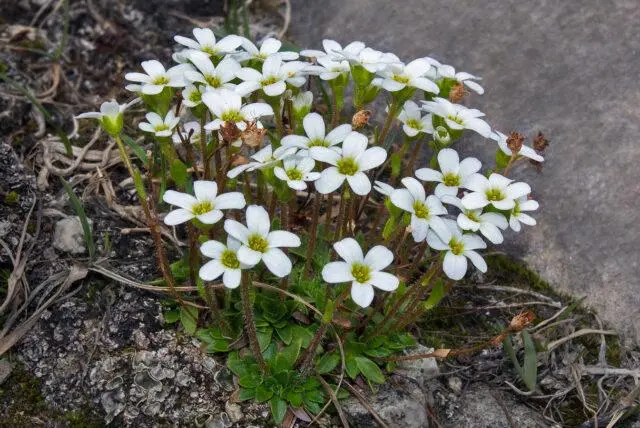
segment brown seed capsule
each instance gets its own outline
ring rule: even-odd
[[[541,152],[542,152],[548,147],[549,143],[548,139],[544,136],[542,132],[538,132],[537,136],[534,138],[533,143],[533,147],[536,151]]]
[[[372,113],[370,110],[361,110],[357,112],[356,112],[352,118],[352,125],[354,129],[359,129],[363,127],[368,124]]]
[[[458,103],[464,98],[467,93],[463,84],[459,82],[455,84],[454,84],[451,89],[448,96],[449,100],[453,103]]]
[[[523,145],[525,138],[522,134],[519,133],[515,131],[511,133],[507,139],[507,145],[511,152],[515,154],[519,153]]]
[[[220,133],[224,141],[231,142],[236,141],[240,136],[242,131],[237,127],[236,123],[231,121],[227,121],[222,124],[220,128]]]
[[[536,316],[530,311],[525,311],[515,316],[511,321],[509,327],[509,331],[520,331],[522,330],[533,322]]]
[[[262,128],[258,128],[256,120],[253,122],[247,123],[247,127],[244,132],[242,132],[240,137],[245,144],[253,148],[261,146],[263,140],[266,133],[266,129]]]

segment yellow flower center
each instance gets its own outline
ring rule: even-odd
[[[395,75],[394,73],[393,78],[393,80],[400,83],[405,84],[405,85],[409,83],[410,79],[408,77],[401,75]]]
[[[460,177],[456,174],[450,172],[445,174],[444,173],[443,182],[444,184],[448,186],[456,187],[460,185]]]
[[[269,246],[268,242],[265,238],[258,234],[254,234],[249,237],[248,242],[250,248],[255,251],[263,253],[267,251]]]
[[[205,80],[209,86],[216,88],[220,87],[222,83],[219,77],[218,77],[214,75],[210,75],[206,74],[208,75],[204,75]]]
[[[260,82],[262,86],[266,86],[271,85],[278,82],[279,80],[279,78],[275,76],[271,76],[264,79]]]
[[[506,196],[500,188],[493,188],[486,190],[485,195],[486,193],[486,196],[489,201],[500,201],[506,198]]]
[[[240,264],[234,251],[227,249],[225,250],[224,250],[220,258],[220,261],[226,268],[235,269],[239,268]]]
[[[353,263],[351,272],[356,281],[362,284],[366,283],[370,280],[371,276],[371,269],[366,265],[358,263]]]
[[[413,206],[414,212],[415,215],[419,218],[427,220],[430,218],[430,214],[429,209],[423,202],[419,201],[415,201]]]
[[[223,113],[220,118],[222,121],[227,122],[240,122],[244,120],[244,118],[240,111],[234,110],[230,110],[223,112]]]
[[[303,176],[302,172],[300,171],[296,168],[291,168],[285,171],[290,180],[302,180]]]
[[[353,158],[349,157],[340,159],[337,163],[337,166],[339,173],[344,175],[351,176],[355,175],[359,169],[358,165]]]
[[[310,140],[307,146],[308,147],[329,147],[329,143],[322,139],[316,138],[311,140]]]
[[[454,255],[461,255],[464,251],[464,244],[460,241],[454,237],[450,240],[449,244],[451,251]]]
[[[197,215],[201,215],[209,212],[213,210],[214,208],[213,204],[209,201],[201,201],[193,206],[192,208],[192,212]]]
[[[163,76],[158,76],[154,78],[153,79],[151,83],[155,85],[165,85],[169,83],[169,81],[168,77],[161,75]]]
[[[405,124],[411,128],[418,130],[422,130],[423,129],[423,125],[421,121],[417,119],[408,119]]]

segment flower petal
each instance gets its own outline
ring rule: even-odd
[[[371,190],[371,183],[367,175],[363,172],[359,172],[354,175],[346,177],[350,187],[357,195],[363,196],[368,194]]]
[[[215,181],[200,180],[194,182],[193,185],[195,196],[199,201],[213,201],[217,195],[218,187]]]
[[[199,271],[199,275],[202,280],[207,281],[212,281],[216,279],[225,272],[225,268],[219,260],[211,260],[202,266]]]
[[[235,220],[227,219],[224,224],[224,230],[231,236],[244,244],[248,243],[248,239],[250,232],[246,226]]]
[[[246,220],[249,231],[257,233],[264,237],[266,237],[269,232],[270,228],[270,221],[269,216],[267,212],[264,207],[257,205],[249,205],[246,211]]]
[[[223,213],[219,209],[215,209],[213,210],[203,214],[197,215],[196,218],[201,222],[205,224],[214,224],[221,220],[223,217]]]
[[[241,209],[245,207],[246,203],[245,199],[243,194],[239,192],[230,192],[219,195],[215,199],[214,204],[215,208],[220,210],[225,209]]]
[[[269,247],[298,247],[302,244],[300,238],[296,235],[291,232],[280,230],[269,232],[266,239],[269,243]]]
[[[323,140],[325,137],[325,124],[323,118],[317,113],[313,112],[306,115],[303,120],[303,127],[307,136],[311,139],[318,139]]]
[[[336,251],[341,258],[345,261],[350,264],[355,263],[364,263],[364,256],[362,250],[360,246],[356,240],[352,238],[346,238],[342,240],[334,243],[333,246]]]
[[[463,206],[467,209],[475,209],[482,208],[489,204],[486,195],[482,192],[474,192],[465,195],[461,200]]]
[[[239,261],[249,266],[255,266],[262,259],[264,254],[251,249],[247,245],[242,245],[237,253],[237,257]]]
[[[393,261],[394,256],[392,252],[386,247],[381,245],[377,245],[370,249],[366,255],[364,259],[364,263],[368,266],[374,271],[379,271],[384,269],[390,265]]]
[[[363,308],[369,307],[373,300],[374,296],[374,292],[373,287],[369,284],[361,284],[354,281],[351,287],[351,296],[353,301],[358,305]]]
[[[237,288],[240,284],[241,280],[241,269],[226,269],[223,275],[223,283],[226,288],[233,289]]]
[[[419,181],[412,177],[406,177],[401,180],[402,184],[406,187],[411,194],[414,200],[422,202],[426,200],[426,194],[423,185]]]
[[[291,272],[292,268],[292,262],[286,255],[283,251],[278,248],[270,248],[267,252],[263,253],[262,260],[270,271],[275,275],[281,278],[287,276]]]
[[[386,272],[381,272],[377,271],[371,273],[370,283],[375,287],[385,291],[392,291],[396,290],[399,284],[399,280],[396,276]]]
[[[179,208],[170,212],[165,216],[164,220],[165,224],[170,226],[174,226],[188,221],[194,217],[193,213],[183,208]]]
[[[484,259],[475,251],[465,251],[464,254],[472,263],[478,270],[484,273],[487,271],[487,265]]]
[[[327,263],[323,268],[322,273],[323,280],[328,283],[339,283],[352,281],[354,280],[353,276],[351,272],[351,265],[348,263],[340,261]]]
[[[444,148],[439,152],[437,157],[440,168],[443,173],[450,172],[457,174],[459,169],[459,158],[458,154],[455,150],[448,148]]]
[[[462,255],[455,255],[450,251],[445,254],[443,265],[443,270],[446,275],[450,278],[454,280],[459,280],[463,278],[466,272],[467,268],[467,259]]]
[[[327,194],[332,192],[339,188],[345,180],[345,176],[339,173],[337,168],[332,166],[322,171],[320,178],[315,181],[315,186],[317,191],[322,194]]]
[[[363,153],[357,157],[356,161],[359,166],[361,171],[366,171],[377,167],[384,163],[387,156],[387,152],[381,147],[373,147],[368,149]],[[343,156],[345,156],[344,151],[343,147]]]
[[[390,196],[391,201],[395,206],[413,214],[414,210],[413,205],[415,201],[413,197],[409,191],[405,189],[394,189]]]
[[[203,243],[200,248],[201,253],[206,256],[210,258],[218,259],[226,248],[224,244],[218,241],[210,240]]]

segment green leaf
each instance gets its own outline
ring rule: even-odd
[[[346,372],[350,378],[355,379],[358,375],[360,372],[360,368],[359,368],[355,358],[351,355],[347,355],[345,363]]]
[[[506,167],[510,161],[511,157],[510,155],[504,153],[501,149],[497,149],[495,157],[496,165],[497,169],[502,169]]]
[[[243,375],[238,377],[238,382],[242,387],[247,388],[255,388],[259,386],[263,381],[263,376],[259,372],[255,371],[249,371]]]
[[[199,313],[198,309],[193,307],[187,306],[183,306],[180,311],[180,320],[183,327],[187,333],[191,335],[195,333],[197,328],[197,322]]]
[[[276,424],[281,424],[284,419],[287,409],[287,402],[278,397],[273,397],[270,402],[271,406],[272,416]]]
[[[126,135],[122,135],[122,138],[126,145],[130,147],[133,151],[138,159],[140,159],[145,166],[148,165],[148,159],[145,150],[134,141],[133,139]]]
[[[536,386],[537,370],[536,348],[531,336],[527,331],[523,331],[522,334],[525,351],[523,369],[523,380],[525,384],[529,389],[531,391],[535,390]]]
[[[517,358],[517,356],[512,344],[511,337],[508,335],[503,341],[503,348],[505,352],[510,359],[519,376],[522,377],[523,371],[521,366]]]
[[[257,331],[258,342],[259,342],[261,352],[264,352],[271,342],[272,335],[273,333],[273,329],[271,328],[266,328]]]
[[[71,186],[64,178],[60,177],[60,179],[69,198],[70,202],[80,221],[83,231],[89,257],[92,261],[95,258],[96,248],[93,238],[92,230],[83,206],[79,198],[75,194]]]
[[[389,218],[386,222],[383,229],[382,234],[382,235],[385,240],[388,239],[395,230],[397,225],[397,219],[393,218]]]
[[[391,156],[391,169],[392,169],[391,173],[392,177],[396,177],[399,176],[400,172],[401,172],[402,160],[400,153],[393,153]]]
[[[439,304],[443,298],[445,294],[444,281],[438,280],[432,289],[429,297],[424,304],[425,309],[431,309]]]
[[[300,351],[301,345],[301,340],[302,339],[298,338],[292,341],[291,345],[284,348],[276,355],[275,359],[275,363],[273,368],[274,372],[278,372],[292,368],[296,361],[298,357]]]
[[[306,410],[313,414],[317,414],[321,411],[321,407],[320,404],[305,398],[303,401],[304,402],[304,406]]]
[[[267,347],[262,353],[263,357],[266,361],[270,363],[274,361],[277,354],[277,347],[275,342],[271,342]]]
[[[255,389],[245,388],[241,388],[238,397],[239,400],[244,401],[251,399],[254,399],[256,390]]]
[[[313,389],[315,390],[307,391],[305,394],[305,399],[311,401],[318,403],[323,403],[325,400],[324,395],[322,391],[318,389]]]
[[[273,389],[265,386],[266,385],[262,384],[256,387],[255,392],[255,400],[259,402],[264,402],[272,398],[274,394]]]
[[[324,374],[329,373],[336,368],[340,361],[340,356],[336,353],[328,353],[330,354],[325,354],[317,361],[316,366],[316,372],[319,374]]]
[[[309,329],[296,324],[292,326],[293,338],[301,340],[301,346],[305,348],[309,346],[314,334]]]
[[[380,384],[384,383],[385,378],[381,370],[376,363],[365,357],[358,356],[355,359],[358,367],[362,373],[369,381]]]
[[[177,309],[173,309],[167,311],[163,313],[163,316],[165,324],[172,324],[178,321],[180,317],[180,313]]]
[[[299,391],[291,391],[287,393],[286,398],[289,403],[295,408],[299,408],[302,405],[303,401],[303,394]]]
[[[287,345],[291,343],[293,336],[293,332],[290,325],[286,325],[285,327],[276,329],[276,331],[281,340]]]
[[[178,187],[183,188],[185,187],[188,181],[189,177],[188,169],[187,165],[182,162],[178,159],[174,159],[171,164],[170,169],[170,176],[178,186]]]

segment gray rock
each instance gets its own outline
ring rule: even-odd
[[[427,2],[416,0],[389,2],[385,0],[292,0],[293,17],[290,34],[297,44],[311,48],[319,47],[324,36],[343,42],[361,40],[378,49],[392,51],[405,59],[430,55],[461,70],[482,76],[486,94],[468,101],[487,114],[494,128],[508,132],[515,129],[530,136],[541,129],[552,141],[541,174],[529,168],[514,170],[514,177],[529,180],[542,207],[536,216],[539,225],[507,240],[515,243],[515,251],[554,286],[576,295],[586,295],[588,303],[599,309],[604,318],[635,340],[640,339],[640,295],[637,291],[640,261],[639,231],[640,161],[637,139],[640,134],[640,88],[637,83],[637,70],[640,65],[640,10],[635,0],[615,0],[611,2],[483,1],[464,0]],[[489,162],[495,151],[495,144],[474,137],[468,142],[476,153],[482,151],[484,160]]]
[[[81,254],[86,251],[85,240],[82,224],[78,216],[73,216],[56,221],[55,230],[53,240],[53,245],[56,249],[73,254]],[[91,218],[87,220],[92,224]]]

